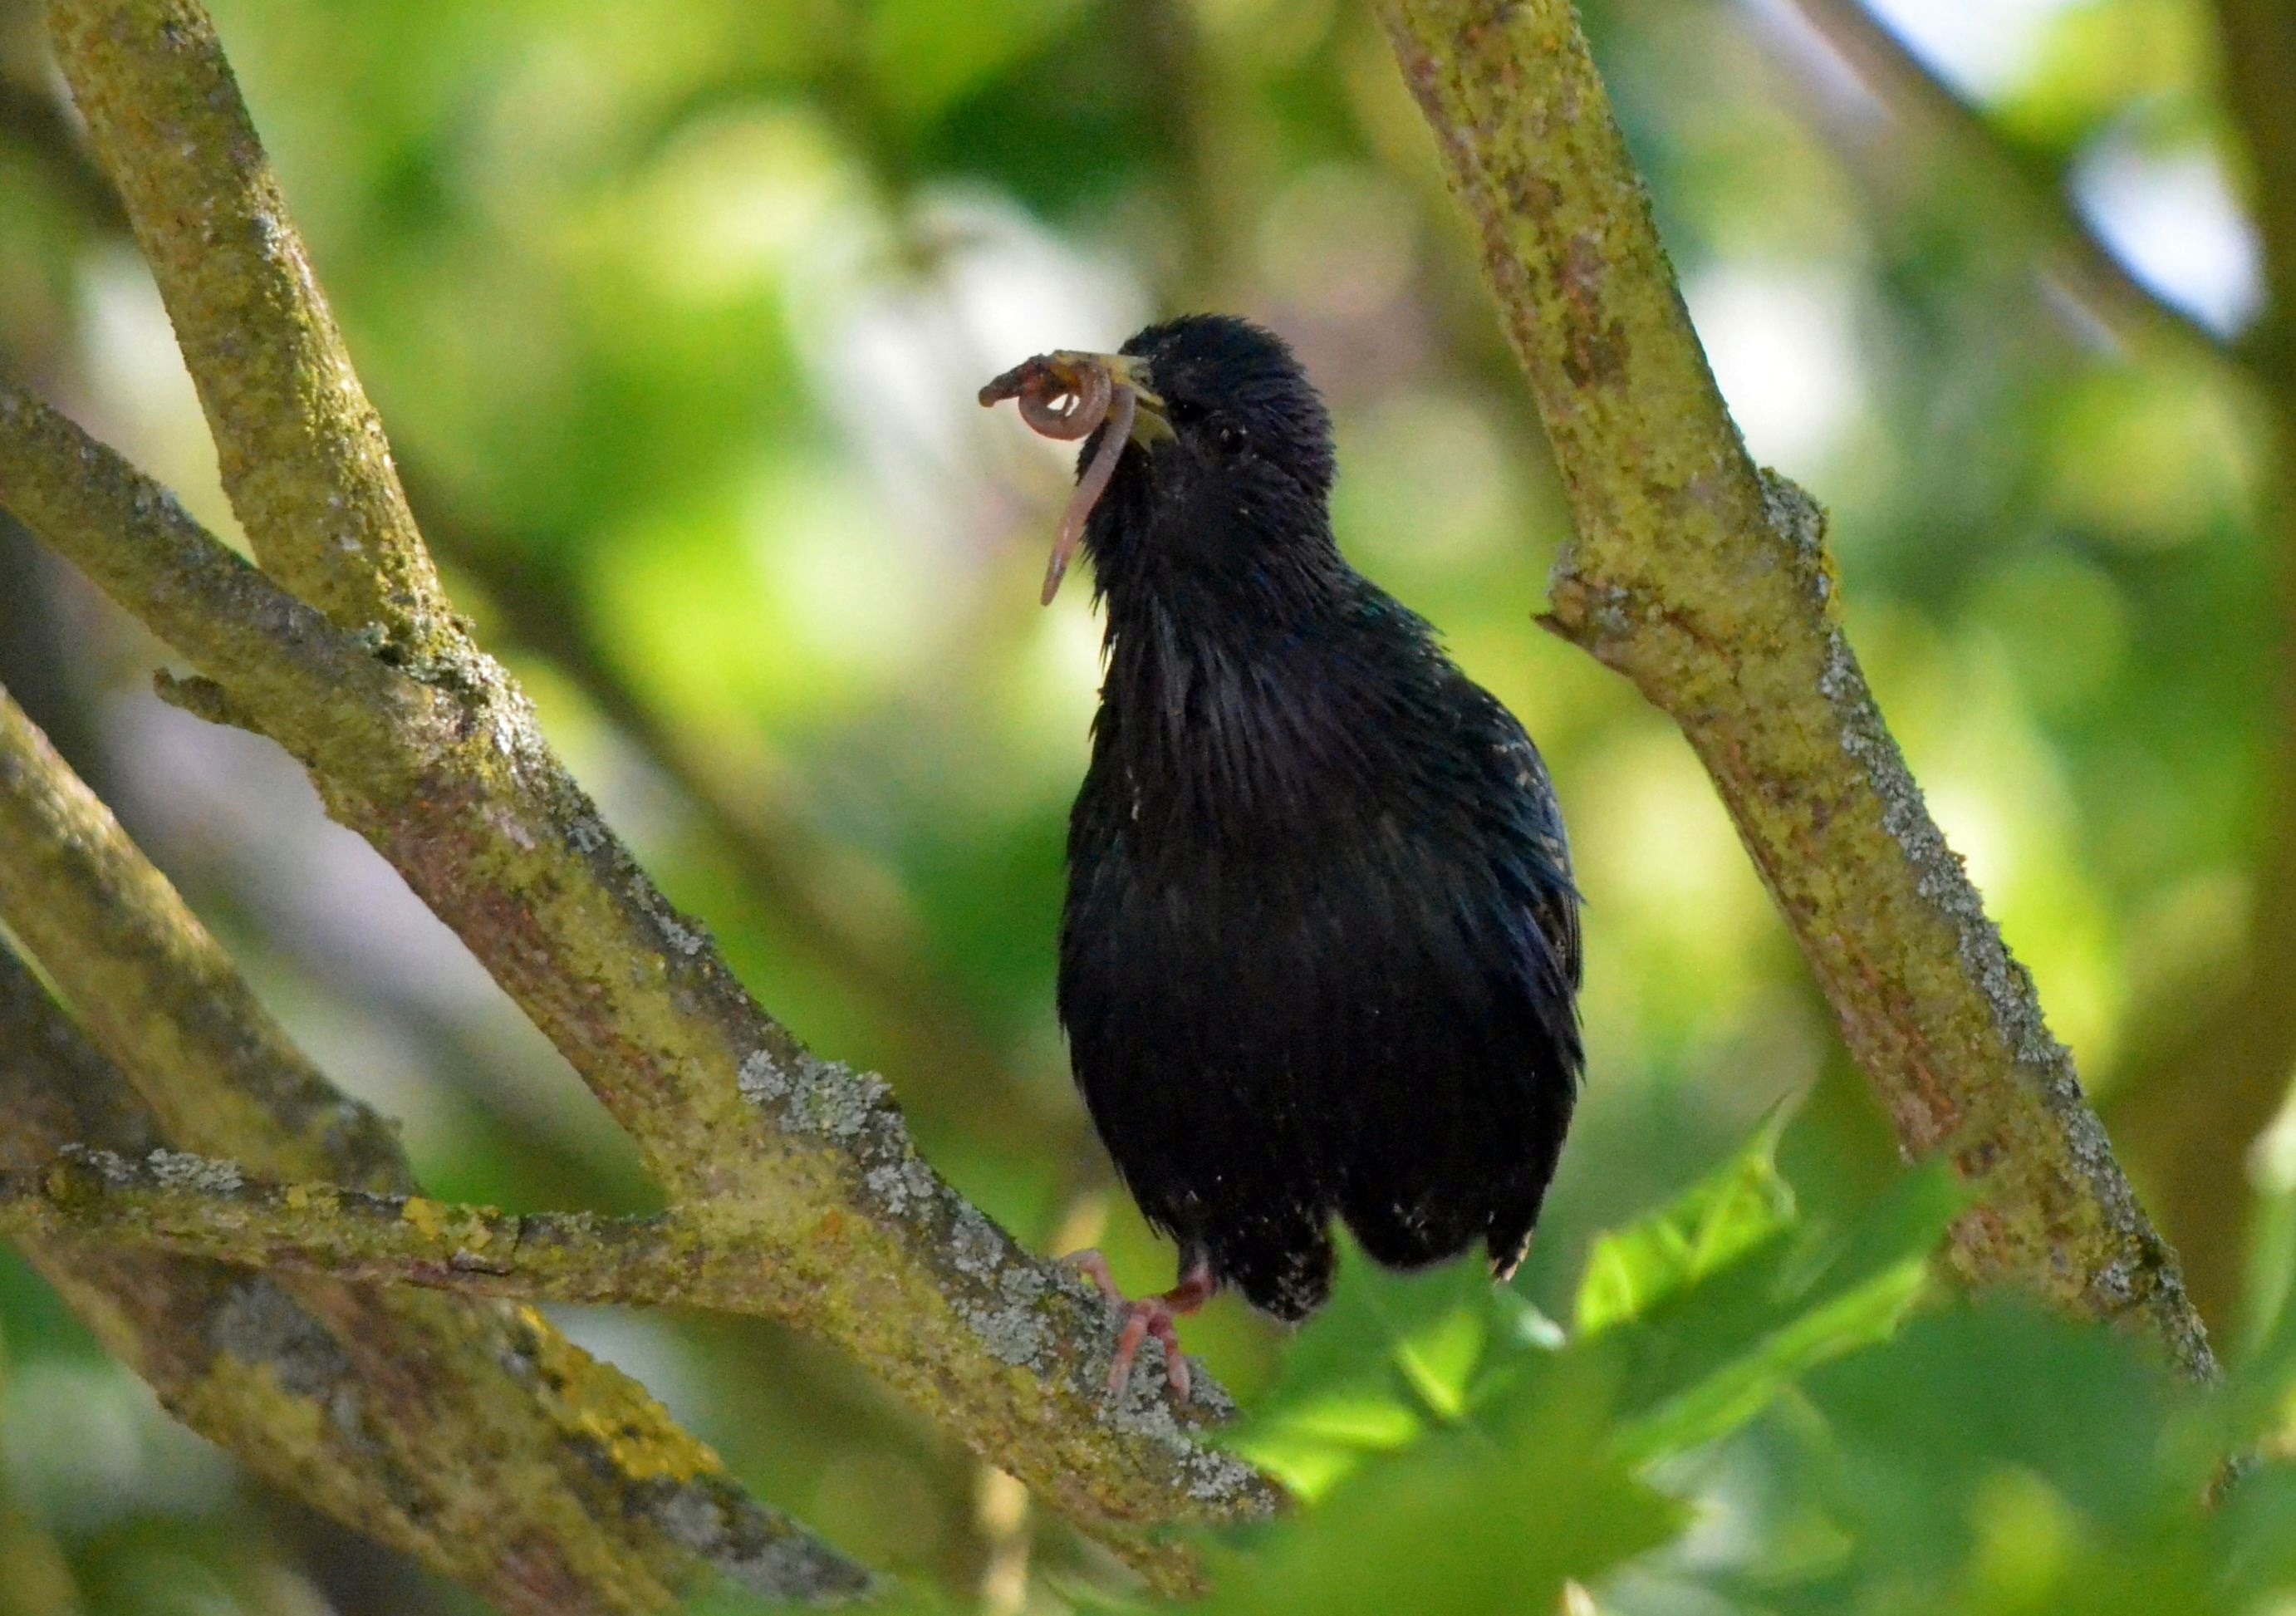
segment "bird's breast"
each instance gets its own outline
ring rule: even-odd
[[[1359,669],[1307,633],[1270,633],[1254,644],[1185,646],[1154,643],[1112,657],[1100,720],[1095,762],[1121,796],[1124,816],[1143,836],[1187,854],[1229,848],[1266,855],[1271,844],[1376,833],[1409,775],[1400,735]]]

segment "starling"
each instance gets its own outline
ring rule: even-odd
[[[1083,442],[1078,481],[1045,580],[1047,603],[1080,543],[1106,611],[1105,672],[1086,773],[1071,814],[1057,993],[1075,1076],[1100,1136],[1147,1220],[1179,1245],[1179,1284],[1162,1296],[1126,1302],[1093,1252],[1082,1263],[1126,1310],[1111,1388],[1120,1388],[1144,1336],[1159,1338],[1176,1392],[1188,1390],[1173,1321],[1227,1285],[1279,1320],[1301,1320],[1329,1295],[1337,1218],[1381,1264],[1408,1269],[1456,1256],[1480,1240],[1502,1280],[1524,1255],[1573,1110],[1583,1059],[1574,997],[1581,977],[1577,904],[1560,810],[1540,756],[1517,720],[1447,658],[1429,625],[1357,573],[1337,550],[1327,510],[1335,458],[1328,412],[1285,343],[1242,318],[1196,315],[1146,328],[1111,356],[1061,351],[1033,358],[981,390],[984,405],[1014,398],[1036,431]]]

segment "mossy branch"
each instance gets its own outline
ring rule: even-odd
[[[1168,1589],[1195,1583],[1193,1551],[1152,1536],[1163,1525],[1259,1518],[1276,1505],[1277,1489],[1242,1463],[1197,1444],[1189,1428],[1223,1406],[1201,1380],[1194,1408],[1176,1414],[1148,1374],[1114,1407],[1103,1391],[1111,1341],[1102,1303],[1087,1285],[1026,1253],[920,1161],[884,1083],[816,1058],[742,991],[703,930],[668,906],[549,750],[523,697],[443,607],[371,414],[358,392],[209,21],[193,0],[52,0],[57,52],[161,286],[224,455],[229,492],[275,580],[240,562],[155,486],[32,399],[0,389],[0,499],[194,664],[202,678],[162,688],[195,712],[269,734],[306,764],[330,814],[375,844],[568,1059],[625,1128],[672,1201],[742,1227],[764,1306],[840,1344],[918,1408]]]
[[[217,444],[225,489],[263,565],[292,592],[348,628],[376,622],[398,643],[419,653],[452,631],[437,574],[414,528],[381,425],[364,393],[207,14],[195,0],[51,0],[49,21],[56,57],[160,291]]]
[[[1111,1337],[1096,1292],[1065,1271],[1023,1251],[920,1160],[884,1082],[816,1058],[742,992],[701,928],[669,907],[547,749],[523,700],[491,660],[472,649],[427,664],[392,666],[386,648],[326,623],[197,527],[166,493],[38,402],[0,385],[0,500],[200,668],[203,705],[266,731],[305,761],[331,813],[377,845],[568,1057],[632,1135],[673,1200],[741,1224],[757,1271],[753,1292],[775,1316],[838,1341],[914,1405],[1168,1587],[1193,1581],[1193,1554],[1147,1537],[1153,1526],[1254,1518],[1275,1507],[1275,1489],[1239,1461],[1198,1445],[1188,1428],[1224,1407],[1216,1389],[1200,1382],[1195,1408],[1176,1415],[1144,1373],[1119,1406],[1103,1394]]]
[[[485,618],[519,651],[545,657],[691,805],[702,833],[734,855],[753,892],[801,949],[819,961],[875,1030],[907,1060],[931,1060],[940,1077],[926,1092],[945,1114],[912,1113],[921,1121],[1008,1126],[1044,1138],[1047,1156],[1067,1156],[1084,1118],[1024,1079],[965,1001],[956,979],[929,945],[922,927],[873,857],[812,827],[800,794],[782,769],[732,763],[701,732],[688,733],[616,666],[607,626],[585,606],[576,574],[560,561],[581,547],[570,533],[534,531],[481,535],[427,494],[425,479],[410,464],[407,480],[432,548],[458,577],[473,579],[486,595]]]
[[[392,1130],[381,1117],[332,1088],[261,1007],[231,961],[167,879],[132,842],[108,809],[55,753],[19,706],[0,690],[0,922],[69,997],[97,1045],[133,1078],[170,1137],[283,1177],[324,1179],[375,1190],[411,1190],[413,1180]]]
[[[37,1170],[0,1171],[0,1233],[158,1250],[272,1272],[320,1272],[339,1279],[404,1284],[529,1300],[694,1307],[738,1314],[779,1316],[783,1300],[758,1284],[758,1267],[740,1223],[708,1212],[612,1218],[583,1212],[519,1214],[406,1195],[368,1194],[330,1184],[270,1185],[247,1177],[234,1162],[156,1148],[137,1155],[75,1144]]]
[[[638,1387],[579,1353],[533,1313],[443,1296],[381,1296],[323,1281],[283,1280],[222,1263],[20,1229],[16,1243],[113,1353],[147,1381],[171,1412],[279,1485],[516,1612],[614,1615],[660,1610],[716,1571],[765,1596],[816,1604],[857,1595],[871,1585],[865,1572],[740,1492],[709,1450],[683,1434]],[[32,1174],[68,1146],[176,1161],[151,1109],[6,947],[0,947],[0,1170]]]
[[[2082,1314],[2136,1321],[2192,1374],[2210,1373],[2213,1360],[2169,1251],[2142,1213],[2079,1087],[2069,1054],[2049,1035],[2029,976],[2012,958],[1928,812],[1844,637],[1822,513],[1798,488],[1753,465],[1712,379],[1570,0],[1381,0],[1380,9],[1409,85],[1434,133],[1453,192],[1475,225],[1509,335],[1530,382],[1575,518],[1576,537],[1557,562],[1548,627],[1627,676],[1679,725],[1704,764],[1909,1154],[1950,1148],[1958,1168],[1989,1183],[1988,1200],[1955,1230],[1956,1261],[1971,1277],[2016,1277]]]
[[[2236,341],[2227,342],[2139,281],[2079,215],[2062,161],[2024,146],[1936,76],[1859,0],[1793,0],[1794,6],[1877,96],[1918,134],[1934,133],[2040,242],[2055,273],[2095,315],[2130,342],[2172,346],[2220,365],[2259,413],[2267,448],[2258,525],[2274,551],[2279,596],[2278,685],[2251,865],[2252,898],[2238,948],[2188,990],[2138,1004],[2101,1109],[2163,1230],[2178,1245],[2185,1284],[2202,1317],[2218,1325],[2233,1322],[2247,1286],[2255,1192],[2247,1163],[2253,1145],[2284,1102],[2296,1054],[2296,144],[2285,111],[2296,95],[2296,15],[2275,0],[2220,0],[2217,9],[2230,121],[2251,158],[2254,206],[2270,292],[2260,319]]]

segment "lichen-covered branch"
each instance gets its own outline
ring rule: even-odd
[[[637,1387],[581,1355],[533,1313],[423,1295],[414,1310],[316,1306],[312,1290],[223,1263],[17,1229],[17,1243],[55,1290],[174,1414],[276,1483],[516,1612],[629,1612],[661,1610],[715,1570],[759,1595],[819,1604],[865,1591],[866,1574],[740,1492],[708,1450],[678,1431]],[[76,1141],[146,1160],[194,1161],[168,1152],[155,1116],[11,953],[0,947],[0,1170],[30,1174]],[[462,1398],[423,1390],[409,1382],[466,1382],[473,1343],[495,1356]],[[396,1375],[371,1373],[358,1331],[381,1353],[431,1352]],[[461,1431],[436,1431],[439,1417],[472,1419]]]
[[[904,1057],[934,1061],[940,1076],[931,1091],[976,1126],[1002,1121],[1042,1131],[1048,1154],[1062,1153],[1082,1120],[1072,1108],[1054,1115],[964,1005],[960,983],[934,956],[916,917],[858,850],[815,832],[788,786],[723,764],[699,737],[687,734],[619,671],[603,633],[565,569],[539,559],[575,548],[565,535],[483,539],[425,501],[423,479],[411,471],[408,480],[432,547],[457,575],[475,578],[488,597],[488,617],[516,648],[547,657],[589,703],[682,792],[707,834],[736,856],[752,890],[799,943],[832,972],[839,985]]]
[[[701,1579],[713,1558],[686,1534],[678,1508],[704,1505],[731,1540],[791,1545],[780,1558],[830,1572],[814,1591],[852,1594],[862,1578],[724,1481],[715,1459],[613,1371],[594,1365],[541,1322],[451,1297],[383,1292],[310,1277],[261,1292],[274,1358],[236,1335],[226,1345],[243,1373],[298,1376],[309,1321],[332,1342],[325,1358],[375,1422],[359,1440],[407,1473],[406,1547],[515,1609],[659,1610]],[[228,1155],[261,1172],[409,1192],[414,1182],[388,1128],[324,1082],[257,1004],[213,938],[7,695],[0,693],[0,919],[82,1013],[95,1042],[138,1090],[144,1121],[125,1144]],[[69,1133],[63,1122],[106,1120],[112,1110],[52,1119],[48,1145],[20,1166],[34,1166],[71,1141],[111,1143],[118,1125]],[[343,1484],[316,1472],[316,1500],[365,1528]],[[619,1426],[646,1435],[625,1453],[601,1450],[583,1431]],[[691,1500],[660,1484],[664,1471],[707,1480],[706,1494]],[[558,1366],[559,1385],[518,1373],[519,1352]],[[229,1416],[233,1427],[285,1413],[249,1407]],[[203,1289],[224,1309],[244,1285],[235,1276],[228,1294]],[[11,1141],[32,1137],[32,1122],[18,1121]]]
[[[1793,0],[1796,9],[1878,97],[1912,127],[1936,131],[1964,167],[2001,193],[2021,225],[2036,232],[2066,283],[2093,313],[2132,342],[2158,337],[2235,369],[2262,417],[2269,451],[2259,525],[2275,553],[2282,597],[2280,667],[2245,928],[2234,954],[2189,992],[2140,1008],[2101,1108],[2153,1212],[2180,1251],[2185,1283],[2204,1319],[2230,1322],[2246,1288],[2252,1189],[2247,1165],[2252,1145],[2284,1103],[2296,1052],[2296,363],[2287,310],[2296,274],[2296,144],[2285,110],[2296,95],[2296,17],[2284,5],[2225,0],[2218,7],[2225,83],[2234,127],[2251,160],[2253,212],[2263,242],[2268,301],[2253,328],[2229,343],[2138,281],[2079,216],[2062,165],[2021,146],[1939,78],[1859,0]]]
[[[275,1185],[249,1179],[234,1162],[156,1148],[136,1155],[74,1144],[37,1169],[0,1171],[0,1234],[96,1241],[217,1259],[268,1272],[316,1271],[339,1279],[401,1283],[525,1300],[654,1306],[684,1305],[741,1313],[775,1312],[751,1294],[759,1266],[740,1244],[685,1212],[618,1218],[586,1213],[518,1214],[405,1195],[373,1194],[325,1184]]]
[[[437,575],[412,521],[378,417],[366,399],[207,15],[195,0],[51,0],[48,21],[58,62],[157,281],[216,441],[226,493],[265,567],[291,590],[347,627],[375,622],[415,654],[452,632]]]
[[[1075,1276],[1022,1251],[921,1161],[883,1082],[813,1056],[742,990],[700,927],[670,909],[547,749],[525,703],[497,667],[474,650],[394,667],[368,638],[334,628],[200,529],[166,493],[38,402],[0,384],[0,500],[196,665],[204,677],[171,689],[208,716],[262,729],[304,760],[332,814],[370,838],[561,1049],[633,1136],[674,1201],[738,1234],[757,1267],[751,1289],[759,1307],[841,1344],[912,1403],[1168,1587],[1193,1581],[1192,1551],[1151,1538],[1156,1526],[1255,1518],[1275,1506],[1275,1489],[1241,1462],[1198,1445],[1187,1428],[1225,1407],[1201,1382],[1193,1409],[1177,1416],[1147,1372],[1119,1405],[1103,1395],[1111,1336],[1101,1299]]]
[[[1051,1134],[1082,1125],[1078,1112],[1046,1104],[1041,1087],[1022,1080],[940,962],[882,870],[852,847],[816,833],[786,783],[726,763],[713,750],[682,732],[616,668],[567,570],[541,560],[576,548],[568,534],[480,534],[455,518],[452,500],[435,491],[429,500],[420,466],[394,455],[428,549],[459,576],[476,579],[488,595],[484,613],[515,649],[546,657],[594,708],[676,787],[696,813],[704,833],[737,857],[753,894],[857,1002],[902,1057],[931,1058],[942,1070],[931,1095],[974,1121],[1004,1121]],[[128,237],[127,217],[54,96],[0,81],[0,133],[17,135],[91,227]]]
[[[1971,1276],[2017,1277],[2079,1312],[2139,1323],[2193,1374],[2213,1363],[2170,1252],[2142,1214],[2036,998],[1924,806],[1844,637],[1821,513],[1795,488],[1754,467],[1713,381],[1570,0],[1381,0],[1380,8],[1409,85],[1436,136],[1452,189],[1475,224],[1511,340],[1529,379],[1575,519],[1576,538],[1557,562],[1549,626],[1629,678],[1679,725],[1705,765],[1908,1153],[1946,1151],[1990,1193],[1955,1233],[1955,1259]]]
[[[170,1135],[283,1177],[327,1179],[370,1189],[411,1189],[412,1182],[389,1125],[331,1087],[255,1000],[232,963],[166,879],[135,848],[107,809],[53,751],[22,710],[0,691],[0,920],[64,989],[100,1046],[131,1072]]]

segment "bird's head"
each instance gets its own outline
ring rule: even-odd
[[[1153,557],[1165,566],[1241,576],[1286,558],[1319,560],[1332,551],[1326,506],[1334,471],[1331,422],[1324,406],[1287,345],[1271,332],[1234,316],[1189,316],[1144,329],[1111,355],[1062,351],[1033,357],[981,390],[984,405],[1015,398],[1029,425],[1050,437],[1085,439],[1078,482],[1048,568],[1043,599],[1050,602],[1080,541],[1091,546],[1105,587],[1111,566]]]

